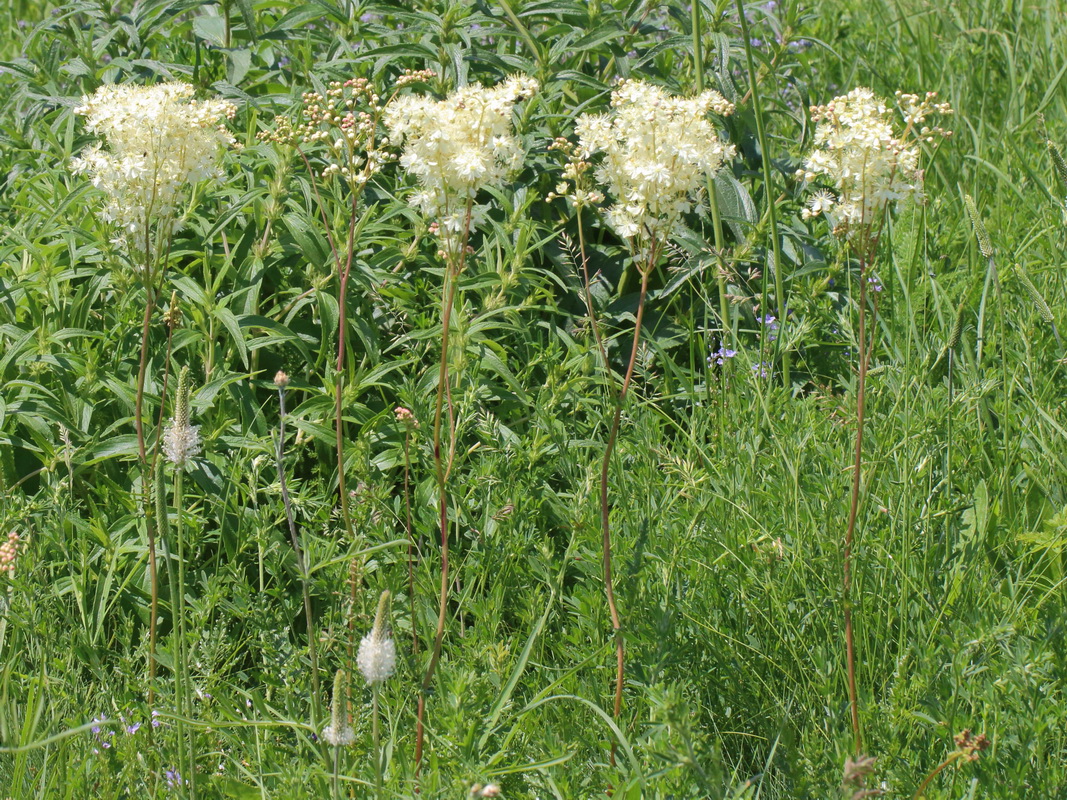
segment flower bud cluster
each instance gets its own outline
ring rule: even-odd
[[[20,539],[17,533],[13,531],[8,534],[7,540],[0,545],[0,573],[7,573],[10,575],[14,573],[18,555]]]
[[[596,171],[596,177],[615,201],[606,214],[608,221],[620,236],[630,240],[637,251],[647,251],[653,242],[662,242],[670,236],[682,216],[695,208],[694,197],[704,185],[736,152],[734,147],[720,140],[709,117],[711,113],[724,116],[732,113],[735,107],[715,91],[707,91],[691,98],[674,97],[661,88],[641,81],[623,80],[612,94],[610,114],[585,114],[577,120],[578,145],[577,156],[588,160],[593,154],[603,153],[604,157]]]
[[[837,193],[822,190],[815,193],[802,213],[805,220],[825,214],[835,226],[835,231],[847,234],[873,222],[878,212],[892,202],[922,198],[922,173],[919,167],[919,144],[951,135],[940,128],[932,128],[924,125],[929,115],[952,113],[949,104],[935,102],[936,92],[921,96],[896,92],[896,101],[904,123],[903,131],[898,133],[894,126],[892,108],[869,89],[857,88],[825,105],[811,107],[811,118],[817,123],[814,148],[796,176],[808,184],[825,175]]]
[[[586,205],[598,205],[605,200],[603,193],[595,188],[589,188],[588,172],[593,168],[591,162],[584,158],[575,144],[560,136],[548,145],[548,150],[561,152],[567,159],[563,169],[563,181],[557,184],[554,191],[549,193],[546,199],[550,201],[558,197],[565,198],[579,208]]]
[[[414,414],[410,409],[402,406],[397,406],[394,410],[395,417],[397,422],[411,429],[419,429],[419,423]]]
[[[363,186],[392,156],[384,149],[389,143],[387,139],[376,137],[381,109],[381,99],[373,84],[366,78],[354,78],[343,82],[331,81],[324,95],[316,91],[305,92],[302,96],[300,109],[301,121],[296,124],[284,117],[278,120],[274,129],[259,133],[260,140],[284,144],[296,147],[319,146],[326,164],[320,171],[321,178],[336,174],[357,188]]]
[[[438,235],[446,240],[478,222],[478,209],[467,210],[479,191],[487,187],[500,186],[509,175],[521,165],[523,152],[513,130],[512,117],[514,106],[533,95],[539,88],[537,81],[529,77],[514,76],[493,87],[473,85],[458,89],[443,100],[437,101],[421,95],[401,95],[386,106],[384,122],[394,142],[404,146],[399,162],[405,171],[416,178],[419,187],[409,200],[425,217],[438,223]]]
[[[104,217],[124,230],[134,247],[143,248],[145,234],[152,220],[174,219],[184,188],[207,178],[220,177],[219,156],[223,147],[235,145],[235,140],[220,122],[234,118],[235,106],[227,101],[216,99],[200,101],[192,99],[193,86],[181,83],[164,83],[152,86],[122,85],[103,85],[91,96],[84,96],[75,113],[84,116],[89,130],[103,137],[107,147],[93,146],[71,161],[73,172],[86,174],[107,197],[104,209]]]

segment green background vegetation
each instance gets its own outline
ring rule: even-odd
[[[184,320],[174,336],[173,365],[190,365],[204,453],[185,480],[191,655],[202,797],[327,797],[333,757],[310,735],[310,679],[299,577],[285,525],[271,441],[279,419],[274,371],[290,374],[287,472],[309,557],[324,687],[347,658],[350,565],[357,563],[356,635],[368,630],[380,590],[391,589],[400,668],[382,690],[389,796],[412,796],[415,695],[436,616],[435,486],[428,440],[439,350],[440,262],[392,167],[367,190],[376,208],[363,234],[349,291],[345,466],[359,536],[349,541],[338,518],[332,417],[338,292],[322,224],[304,167],[255,137],[311,87],[360,74],[385,87],[406,67],[435,69],[434,92],[525,71],[543,83],[516,121],[529,153],[523,172],[498,196],[463,281],[453,333],[460,454],[452,477],[454,585],[443,658],[428,709],[428,749],[420,797],[463,797],[474,782],[497,781],[507,798],[667,797],[836,798],[851,749],[840,603],[841,545],[847,514],[855,409],[855,267],[821,222],[803,223],[794,172],[812,139],[806,108],[862,84],[880,93],[935,90],[958,111],[927,173],[928,204],[902,212],[887,230],[876,271],[884,285],[868,400],[864,494],[855,559],[857,643],[864,742],[887,797],[909,797],[968,727],[993,741],[979,762],[943,771],[928,798],[1052,798],[1067,795],[1063,551],[1067,541],[1067,381],[1064,350],[1014,265],[1019,264],[1065,328],[1064,194],[1045,149],[1045,136],[1067,145],[1067,6],[1058,0],[864,1],[749,6],[759,93],[764,103],[791,321],[772,350],[792,352],[793,385],[753,376],[761,355],[755,304],[769,275],[767,203],[741,36],[733,3],[703,3],[705,82],[739,104],[724,131],[742,152],[721,192],[739,355],[721,367],[706,360],[719,345],[711,219],[696,216],[650,298],[648,329],[611,476],[618,595],[630,661],[620,730],[609,728],[614,652],[601,581],[596,476],[610,413],[568,241],[575,224],[563,201],[545,203],[561,167],[546,145],[584,111],[605,109],[615,76],[643,77],[682,94],[694,89],[691,15],[683,2],[315,2],[155,0],[121,11],[88,1],[50,8],[9,0],[0,11],[0,213],[0,534],[16,529],[27,542],[13,577],[0,579],[0,747],[1,797],[162,797],[177,745],[172,723],[150,730],[145,681],[149,587],[132,412],[144,295],[101,219],[92,187],[69,171],[70,158],[91,141],[71,109],[102,82],[180,79],[239,104],[225,183],[202,187],[174,243],[164,296],[177,291]],[[597,307],[611,336],[616,369],[627,352],[637,281],[619,240],[590,217]],[[409,406],[423,424],[412,445],[413,514],[422,551],[414,603],[407,591],[402,432],[394,406]],[[369,691],[354,684],[356,745],[340,753],[346,794],[370,796]],[[964,213],[963,194],[972,195],[995,245],[999,290]],[[149,369],[149,408],[157,413],[166,337],[157,316]],[[120,713],[143,728],[107,735],[67,731]],[[345,197],[327,186],[326,210],[338,232],[347,225]],[[166,646],[156,710],[173,710]],[[424,641],[418,660],[409,652],[413,624]],[[163,591],[162,640],[172,639]]]

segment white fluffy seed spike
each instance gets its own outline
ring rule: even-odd
[[[362,639],[357,656],[357,664],[367,683],[371,685],[383,682],[393,674],[396,664],[396,652],[395,643],[388,628],[387,621],[390,596],[389,591],[383,591],[380,598],[373,628],[371,632]]]
[[[167,459],[179,469],[184,468],[189,461],[201,451],[199,426],[191,425],[189,421],[190,392],[189,379],[189,369],[185,365],[180,374],[176,395],[175,412],[164,432],[163,451]]]

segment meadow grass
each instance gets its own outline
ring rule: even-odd
[[[13,572],[0,571],[0,797],[351,797],[662,798],[979,798],[1067,797],[1067,743],[1064,549],[1067,544],[1066,190],[1052,152],[1067,149],[1067,3],[1012,0],[749,3],[743,25],[734,2],[445,2],[153,2],[46,6],[11,0],[0,9],[0,210],[0,534],[18,533]],[[526,155],[518,172],[478,197],[490,207],[455,269],[408,198],[413,183],[388,163],[354,199],[348,183],[313,175],[322,163],[258,136],[331,81],[365,76],[388,97],[403,69],[435,71],[408,90],[443,97],[457,87],[523,73],[540,81],[540,92],[516,106],[515,127]],[[102,198],[70,162],[96,139],[72,110],[102,83],[181,80],[238,105],[221,180],[202,183],[179,215],[145,349],[144,416],[150,450],[174,413],[177,376],[189,368],[190,414],[203,446],[188,468],[143,469],[135,423],[146,291],[101,214]],[[739,151],[651,277],[628,397],[615,404],[632,349],[642,278],[631,252],[599,213],[552,198],[566,161],[548,145],[585,112],[605,112],[615,78],[646,79],[682,96],[712,87],[737,106],[716,124]],[[924,202],[889,215],[869,274],[878,277],[851,586],[862,753],[855,752],[841,589],[857,417],[859,264],[824,221],[801,218],[807,194],[794,175],[813,145],[809,108],[855,87],[937,93],[955,109],[952,138],[927,148]],[[600,469],[618,407],[620,432],[609,462],[610,536],[625,663],[621,710],[615,714],[618,643],[605,597]],[[396,651],[395,674],[369,687],[355,658],[383,594]],[[975,760],[952,738],[967,728],[990,742]],[[353,743],[331,746],[324,725],[351,727]],[[157,586],[149,573],[149,531],[159,531]],[[591,312],[604,336],[609,372],[595,340]],[[451,566],[442,581],[442,526]],[[163,320],[171,294],[181,319]]]

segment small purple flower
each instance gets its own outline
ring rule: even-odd
[[[136,722],[126,727],[127,734],[131,735],[136,734],[141,726],[142,722]]]
[[[732,358],[737,355],[737,351],[727,348],[724,346],[720,346],[719,350],[711,354],[708,359],[709,367],[713,359],[716,364],[721,366],[725,364],[726,359]]]
[[[152,721],[151,719],[151,724],[153,728],[158,728],[162,723],[158,718],[159,712],[154,709],[151,713]]]
[[[872,276],[867,279],[867,281],[871,289],[876,292],[881,292],[883,288],[882,284],[877,276]]]
[[[777,321],[775,316],[768,314],[764,316],[756,316],[756,322],[766,327],[769,334],[768,340],[772,342],[777,340],[777,336],[776,332],[779,328],[779,324]]]
[[[752,370],[758,378],[765,379],[770,377],[770,370],[771,364],[765,361],[761,361],[752,365]]]
[[[99,734],[101,729],[100,724],[94,724],[90,731],[94,734]],[[92,720],[95,723],[100,723],[106,721],[107,719],[106,715],[101,715],[101,716]]]
[[[169,788],[176,788],[180,786],[184,783],[180,774],[181,773],[176,770],[169,769],[165,771],[165,778]]]

